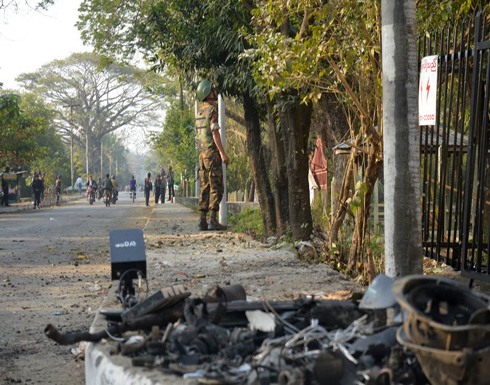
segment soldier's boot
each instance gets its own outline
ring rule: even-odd
[[[207,216],[207,212],[205,211],[200,211],[200,221],[198,225],[198,230],[200,231],[204,231],[208,230]]]
[[[217,230],[219,231],[228,229],[226,228],[228,227],[221,224],[220,224],[217,218],[217,215],[218,211],[211,210],[211,216],[209,224],[209,230]]]

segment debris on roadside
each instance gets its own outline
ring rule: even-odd
[[[128,309],[100,311],[109,321],[107,329],[97,333],[80,332],[61,334],[51,325],[46,326],[45,335],[63,345],[86,341],[112,340],[113,353],[130,357],[134,366],[141,366],[179,375],[205,383],[222,384],[277,384],[284,385],[307,384],[421,384],[485,384],[490,374],[490,298],[460,286],[450,280],[436,277],[412,276],[392,282],[390,278],[379,275],[360,302],[353,300],[319,300],[315,298],[302,298],[291,301],[246,301],[246,290],[240,285],[216,287],[202,298],[194,298],[180,285],[160,290]],[[393,321],[388,321],[387,310],[397,313]]]

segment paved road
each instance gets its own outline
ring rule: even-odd
[[[109,231],[113,229],[145,227],[153,207],[145,207],[141,194],[135,203],[130,201],[127,193],[121,193],[118,203],[108,208],[100,201],[91,206],[84,200],[64,204],[60,207],[0,213],[0,283],[1,287],[0,308],[0,383],[59,384],[84,384],[83,363],[74,361],[74,356],[70,351],[72,347],[62,347],[47,339],[42,332],[49,322],[65,331],[89,329],[95,314],[111,283],[109,279],[110,270]]]

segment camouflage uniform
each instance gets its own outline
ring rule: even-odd
[[[223,179],[222,158],[212,136],[212,131],[219,130],[218,119],[218,111],[216,103],[202,102],[196,124],[197,136],[199,151],[199,175],[201,188],[198,209],[205,212],[209,210],[218,211],[224,190]]]

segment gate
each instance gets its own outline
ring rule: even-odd
[[[419,38],[419,56],[438,55],[438,86],[436,126],[422,126],[420,134],[422,193],[422,229],[424,253],[428,257],[445,263],[461,271],[462,275],[471,279],[490,280],[489,242],[490,236],[490,208],[489,125],[490,38],[487,16],[480,11],[475,16],[444,29]]]

